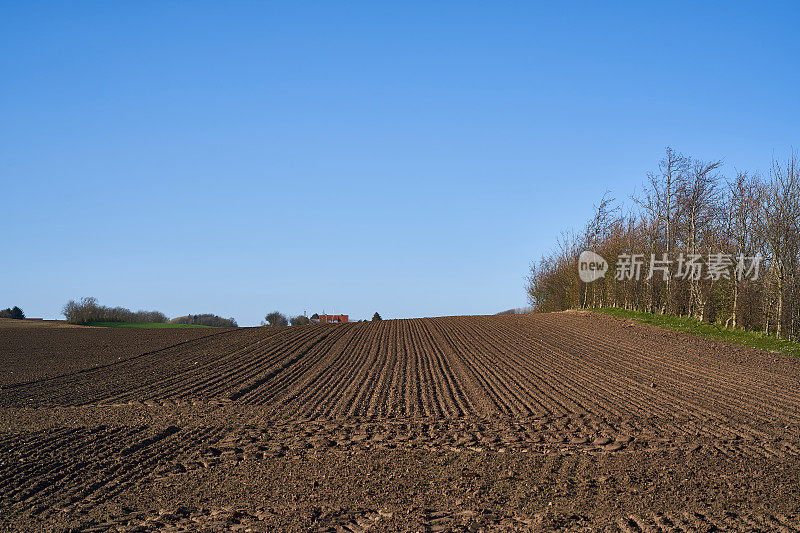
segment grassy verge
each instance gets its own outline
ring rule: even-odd
[[[772,335],[767,335],[759,331],[725,329],[722,325],[703,322],[697,320],[669,315],[662,315],[616,308],[596,308],[591,311],[627,319],[650,325],[700,336],[774,352],[796,356],[800,356],[800,343],[779,339]]]
[[[131,328],[157,329],[186,328],[207,328],[212,326],[164,323],[135,323],[113,322],[93,322],[86,325],[97,327]]]

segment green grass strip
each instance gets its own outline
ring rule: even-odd
[[[714,324],[684,317],[657,314],[613,308],[594,308],[589,310],[594,312],[631,320],[641,323],[671,330],[679,331],[726,342],[744,345],[754,348],[796,356],[800,356],[800,343],[778,338],[773,335],[768,335],[761,331],[757,331],[737,329],[726,329],[722,324]]]
[[[92,322],[85,325],[99,327],[128,328],[156,329],[189,328],[207,328],[212,326],[165,323],[136,323],[114,322]]]

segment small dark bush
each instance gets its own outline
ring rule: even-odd
[[[12,308],[8,308],[0,311],[0,318],[17,319],[25,319],[25,314],[19,307],[15,306]]]

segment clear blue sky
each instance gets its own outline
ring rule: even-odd
[[[271,309],[291,313],[334,311],[368,319],[376,309],[386,318],[491,313],[525,304],[524,279],[529,263],[551,247],[561,229],[580,226],[606,188],[626,198],[657,163],[667,145],[700,158],[725,158],[727,169],[766,169],[773,154],[784,155],[800,144],[800,3],[663,3],[405,2],[169,2],[3,2],[0,20],[0,210],[5,221],[0,232],[0,307],[19,305],[31,316],[56,318],[67,299],[95,295],[102,304],[160,310],[171,316],[207,312],[234,317],[243,325],[256,325]]]

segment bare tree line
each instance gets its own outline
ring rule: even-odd
[[[531,266],[527,288],[530,305],[538,311],[554,311],[584,307],[617,307],[634,310],[687,316],[736,328],[760,329],[781,337],[799,338],[800,334],[800,168],[795,152],[784,160],[774,160],[766,175],[742,171],[729,178],[721,173],[722,161],[694,159],[668,147],[655,172],[649,173],[640,192],[632,196],[627,207],[607,193],[595,207],[594,213],[581,232],[564,232],[553,250]],[[604,277],[590,283],[582,282],[578,274],[578,257],[583,250],[593,251],[608,260],[609,268]],[[634,254],[644,259],[640,276],[620,276],[619,259]]]
[[[111,307],[99,304],[96,298],[90,297],[84,297],[78,301],[70,300],[63,308],[62,312],[68,323],[88,325],[107,322],[122,323],[165,323],[169,322],[177,324],[202,325],[216,327],[237,327],[236,321],[232,318],[227,319],[211,314],[188,315],[176,318],[170,321],[164,313],[157,311],[135,311],[122,307]]]

